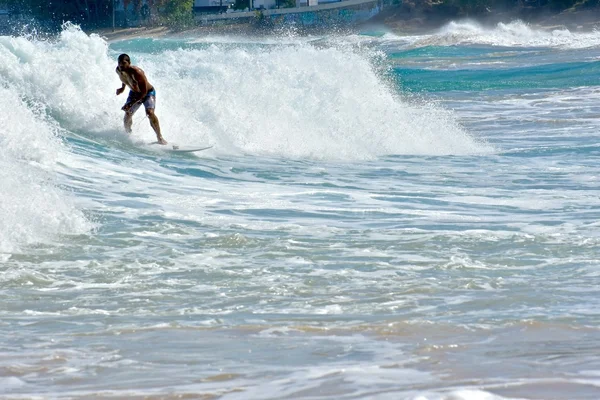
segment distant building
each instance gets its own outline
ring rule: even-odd
[[[196,13],[216,13],[225,12],[229,7],[235,3],[235,0],[194,0],[193,11]]]
[[[253,0],[253,7],[256,9],[273,9],[277,7],[277,1],[275,0]]]
[[[200,7],[215,6],[226,5],[226,6],[234,4],[235,0],[221,0],[223,1],[217,0],[194,0],[194,8]]]
[[[331,1],[323,0],[296,0],[296,7],[300,7],[315,6],[319,5],[320,1],[322,3],[335,2],[342,1],[340,0],[335,0]]]

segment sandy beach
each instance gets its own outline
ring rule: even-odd
[[[88,31],[87,34],[97,34],[110,42],[114,41],[138,38],[154,38],[167,36],[171,31],[165,27],[139,27],[137,28],[117,28],[113,30],[112,28],[105,28]]]
[[[111,28],[105,28],[87,31],[88,34],[97,34],[105,39],[109,42],[139,38],[161,38],[170,37],[174,38],[183,37],[197,37],[211,34],[232,35],[243,35],[251,33],[255,35],[273,34],[264,30],[257,30],[248,24],[242,23],[240,24],[234,24],[226,26],[200,26],[185,30],[173,30],[166,27],[145,27],[117,28],[114,30]]]

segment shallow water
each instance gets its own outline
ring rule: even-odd
[[[0,36],[0,105],[11,112],[0,114],[0,214],[0,392],[3,398],[146,398],[527,399],[600,399],[600,309],[598,162],[600,152],[597,89],[600,33],[539,32],[517,22],[488,29],[459,21],[426,36],[330,36],[314,38],[240,38],[140,39],[111,43],[68,26],[56,42]],[[166,140],[183,145],[214,144],[214,148],[195,155],[168,153],[144,144],[155,140],[146,118],[135,115],[133,136],[123,135],[114,59],[127,51],[157,87],[157,111]]]

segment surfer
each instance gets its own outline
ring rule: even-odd
[[[130,91],[126,102],[122,109],[125,113],[124,120],[124,126],[127,133],[132,133],[133,115],[143,103],[147,115],[151,125],[156,134],[158,143],[164,145],[168,143],[162,138],[158,117],[154,114],[156,98],[156,93],[154,88],[148,81],[143,70],[136,66],[131,65],[130,57],[126,54],[121,54],[118,58],[118,64],[116,71],[122,83],[122,87],[116,90],[116,94],[119,95],[124,91],[126,86],[130,87]]]

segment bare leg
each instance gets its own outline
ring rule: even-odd
[[[154,109],[147,109],[146,112],[148,117],[150,121],[150,123],[157,136],[157,140],[160,144],[165,145],[167,144],[166,140],[162,137],[160,127],[159,121],[157,117],[154,113]]]
[[[124,125],[126,133],[131,134],[132,130],[133,118],[133,114],[129,113],[130,112],[125,112],[124,121]]]

